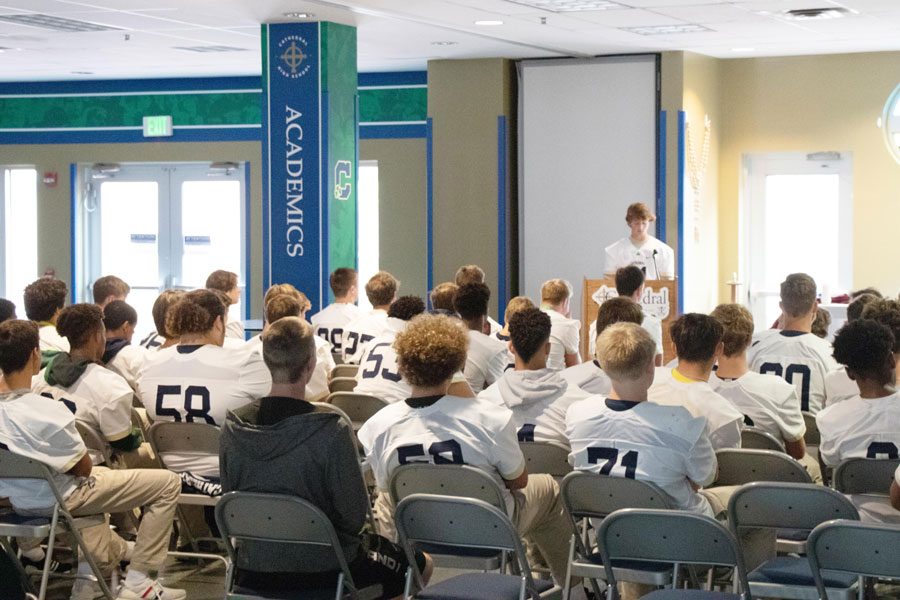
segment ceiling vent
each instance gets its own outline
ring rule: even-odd
[[[23,14],[0,15],[0,21],[4,21],[21,25],[39,28],[70,33],[83,32],[91,32],[115,30],[119,30],[120,28],[89,22],[36,13]]]
[[[620,30],[641,35],[649,36],[658,35],[666,35],[709,32],[713,30],[698,24],[679,24],[677,25],[645,26],[635,27],[628,27],[620,28]]]
[[[798,9],[788,10],[783,13],[786,18],[793,20],[816,20],[840,18],[849,12],[846,8],[840,8],[829,7],[825,8],[820,8]]]
[[[220,45],[207,45],[205,46],[178,47],[174,47],[175,49],[201,53],[224,52],[237,52],[248,51],[244,48]]]

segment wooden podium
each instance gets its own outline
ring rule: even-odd
[[[646,312],[659,318],[662,322],[664,357],[664,364],[675,358],[675,351],[669,330],[670,322],[679,315],[678,305],[677,280],[647,280],[641,302]],[[589,327],[596,320],[600,303],[609,298],[617,296],[614,280],[610,277],[602,279],[583,279],[581,343],[581,354],[584,360],[592,359],[589,350],[589,338],[596,332]]]

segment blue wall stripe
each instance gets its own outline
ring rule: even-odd
[[[385,72],[363,73],[358,73],[358,86],[362,87],[373,86],[382,86],[423,85],[427,84],[427,71],[410,71],[408,72]]]
[[[678,111],[678,182],[677,221],[678,225],[677,272],[678,306],[680,314],[684,312],[684,214],[686,157],[685,153],[686,111]]]
[[[245,252],[245,262],[244,283],[245,289],[243,301],[244,303],[244,319],[248,321],[251,317],[252,283],[252,256],[250,240],[251,240],[251,233],[251,167],[249,160],[244,166],[244,182],[245,192],[244,196],[245,208],[245,234],[244,238]]]
[[[111,143],[147,143],[261,141],[260,127],[255,125],[247,128],[222,128],[175,130],[174,136],[162,138],[145,138],[141,130],[101,130],[81,131],[75,130],[22,132],[0,131],[0,145],[35,144],[67,144],[71,143],[88,144]]]
[[[656,227],[656,237],[665,243],[667,237],[666,222],[666,214],[667,210],[666,203],[666,192],[667,180],[666,176],[667,162],[666,146],[667,142],[667,111],[660,111],[658,125],[658,149],[657,172],[657,187],[658,193],[656,203],[656,214],[657,218]]]
[[[76,271],[77,262],[76,241],[78,213],[77,208],[77,164],[73,162],[70,166],[70,291],[72,299],[72,303],[77,303],[80,298],[80,291],[76,284],[77,280]]]
[[[429,116],[426,121],[426,250],[427,272],[427,294],[434,288],[433,280],[433,120]]]
[[[359,185],[360,147],[359,141],[362,139],[361,130],[362,129],[359,125],[360,117],[360,98],[358,92],[355,97],[355,120],[358,125],[356,131],[354,164],[356,169],[356,188],[354,192],[354,198],[356,205],[354,212],[354,217],[355,221],[354,225],[356,233],[356,251],[354,257],[354,268],[358,274],[359,268],[359,255],[360,251],[359,242],[359,204],[360,200]],[[329,294],[333,294],[330,289],[329,285]],[[380,218],[380,205],[379,207],[379,220]],[[379,237],[379,245],[382,244]],[[333,300],[332,295],[328,297]],[[330,285],[330,272],[329,275],[329,283]]]
[[[164,79],[104,80],[80,81],[13,82],[0,83],[0,95],[49,94],[75,94],[133,92],[161,92],[166,91],[181,92],[215,90],[230,90],[253,89],[258,92],[261,86],[261,78],[257,76],[245,77],[178,78]]]
[[[321,148],[320,161],[319,184],[321,209],[320,214],[320,232],[319,249],[320,263],[318,288],[319,307],[312,306],[316,313],[329,304],[329,287],[325,282],[329,281],[330,269],[330,247],[328,241],[330,230],[330,202],[332,191],[328,185],[329,178],[331,174],[328,131],[329,99],[330,92],[323,90],[321,94],[320,107],[320,144]]]
[[[498,268],[497,272],[498,286],[497,300],[498,304],[498,322],[503,322],[505,310],[508,299],[507,283],[508,279],[507,250],[508,241],[507,236],[507,129],[506,116],[497,116],[497,148],[498,154],[497,173],[498,195],[497,199],[498,237]]]
[[[359,139],[393,139],[422,138],[426,137],[426,124],[394,125],[367,125],[360,122],[359,131]]]

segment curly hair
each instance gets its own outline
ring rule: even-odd
[[[458,290],[458,285],[452,282],[445,282],[435,286],[430,295],[431,304],[433,309],[438,310],[445,310],[450,312],[454,311],[453,305],[455,296]]]
[[[70,346],[74,349],[83,347],[98,330],[104,331],[103,312],[101,308],[95,304],[79,303],[64,308],[60,313],[57,321],[56,328],[59,334],[68,339]]]
[[[109,275],[98,278],[92,286],[92,295],[95,304],[100,304],[110,297],[126,297],[130,292],[130,287],[127,282],[114,275]]]
[[[293,295],[289,294],[279,294],[270,298],[265,305],[265,319],[270,325],[283,318],[288,317],[299,317],[303,309],[302,305],[299,299]]]
[[[612,379],[625,381],[638,379],[653,363],[657,352],[656,343],[647,331],[637,324],[629,322],[620,322],[608,326],[599,337],[597,342],[596,357],[601,367]]]
[[[24,305],[27,318],[38,322],[51,320],[58,310],[64,308],[68,292],[66,284],[62,280],[46,277],[42,277],[28,285],[24,291]]]
[[[677,318],[670,326],[670,333],[675,346],[678,359],[691,362],[705,362],[710,360],[714,357],[717,345],[722,340],[724,333],[724,328],[716,319],[711,316],[698,313],[686,313]]]
[[[388,316],[406,321],[410,321],[411,319],[425,311],[425,306],[422,299],[413,295],[407,295],[399,298],[392,303],[388,310]]]
[[[22,370],[26,365],[33,351],[39,347],[39,336],[38,327],[35,322],[15,319],[11,319],[0,323],[0,371],[6,375]]]
[[[754,327],[753,317],[749,310],[740,304],[719,304],[710,315],[722,325],[724,332],[722,340],[724,344],[724,353],[726,357],[733,357],[744,351],[751,344]]]
[[[184,295],[185,291],[174,289],[167,289],[160,294],[154,302],[152,309],[152,316],[156,329],[157,334],[168,339],[174,337],[169,334],[166,328],[166,321],[169,308],[173,305]]]
[[[458,287],[469,283],[484,283],[485,277],[485,272],[477,265],[471,264],[462,266],[458,269],[455,275],[455,282]]]
[[[228,305],[222,296],[222,292],[206,289],[198,289],[186,293],[175,303],[169,308],[166,319],[166,331],[169,336],[174,337],[195,333],[204,333],[211,330],[217,317],[221,318],[225,324],[227,317]]]
[[[454,299],[454,308],[463,320],[473,320],[487,315],[491,292],[487,285],[480,283],[468,283],[460,286]]]
[[[514,314],[528,308],[537,308],[531,299],[526,296],[515,296],[508,301],[504,315],[504,320],[507,325]]]
[[[528,362],[549,339],[551,328],[551,320],[548,314],[537,308],[527,308],[517,312],[511,316],[509,323],[509,330],[510,340],[517,354],[523,361]]]
[[[115,300],[106,305],[103,309],[103,321],[105,329],[109,331],[116,330],[123,326],[126,322],[133,326],[137,324],[138,316],[136,310],[130,305],[124,301],[120,300]]]
[[[640,305],[629,298],[625,296],[620,296],[611,298],[603,302],[599,307],[596,324],[595,337],[599,337],[606,328],[616,323],[623,322],[630,322],[639,325],[643,324],[644,316],[644,312]]]
[[[365,289],[367,297],[373,306],[383,306],[388,305],[393,301],[400,286],[400,282],[392,275],[385,271],[380,271],[372,276],[366,284]]]
[[[877,299],[868,303],[862,313],[861,318],[874,320],[888,327],[894,336],[895,340],[895,345],[892,352],[900,353],[900,301],[889,299]]]
[[[795,273],[787,276],[780,286],[780,293],[782,309],[787,316],[794,317],[799,317],[810,312],[816,303],[816,284],[813,278],[804,273]]]
[[[357,285],[358,275],[356,270],[349,268],[342,267],[334,270],[329,277],[329,283],[332,291],[335,297],[345,297],[353,286]]]
[[[393,345],[398,357],[398,366],[401,374],[411,385],[419,387],[432,387],[446,382],[464,366],[468,348],[468,336],[461,322],[448,316],[423,314],[414,318],[405,331],[398,334]]]
[[[891,377],[894,363],[893,355],[895,339],[891,331],[886,325],[874,320],[864,318],[846,324],[837,332],[833,345],[833,356],[836,361],[858,376],[869,379],[887,380]]]
[[[830,313],[824,308],[818,307],[815,319],[811,325],[811,333],[823,339],[827,337],[828,333],[828,329],[832,322]]]
[[[615,285],[617,292],[620,296],[625,296],[630,297],[645,283],[645,275],[642,269],[634,265],[630,265],[618,269],[615,274]]]
[[[880,298],[881,297],[870,293],[862,293],[851,300],[847,307],[847,321],[852,321],[861,318],[863,312],[868,304]]]

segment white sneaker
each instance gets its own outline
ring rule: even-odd
[[[76,579],[70,595],[70,600],[94,600],[105,597],[99,585],[96,581],[83,579]]]
[[[165,587],[160,584],[158,580],[149,580],[148,583],[138,588],[132,588],[122,585],[117,596],[117,600],[186,600],[187,595],[184,590]]]

